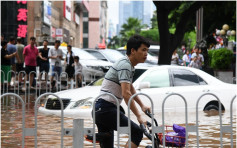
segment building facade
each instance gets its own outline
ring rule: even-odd
[[[35,36],[36,38],[37,45],[42,45],[43,40],[47,39],[51,45],[57,39],[73,46],[83,48],[83,12],[88,12],[88,1],[79,0],[77,1],[55,1],[46,0],[42,1],[1,1],[1,12],[2,16],[1,27],[1,33],[7,41],[10,36],[18,37],[19,36],[23,38],[25,44],[29,43],[30,36]],[[19,25],[21,27],[25,27],[25,36],[22,32],[24,31],[19,29]]]
[[[1,14],[2,18],[1,25],[1,33],[8,41],[10,36],[14,36],[15,38],[19,36],[23,38],[25,45],[29,43],[31,35],[32,36],[36,37],[36,41],[38,46],[42,45],[44,40],[48,40],[50,44],[53,44],[55,40],[59,40],[65,43],[64,45],[70,44],[70,45],[81,48],[96,48],[102,41],[107,39],[107,1],[100,1],[78,0],[72,1],[68,0],[60,1],[44,0],[42,1],[1,1]]]
[[[98,48],[98,45],[104,41],[102,40],[106,40],[107,38],[107,10],[108,6],[107,5],[107,1],[89,1],[89,12],[88,17],[84,17],[85,23],[88,21],[88,33],[82,34],[85,36],[83,37],[86,41],[86,37],[88,37],[88,48]]]

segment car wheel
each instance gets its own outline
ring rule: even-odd
[[[204,108],[204,111],[216,110],[217,112],[219,109],[219,107],[215,105],[211,104],[207,106]]]
[[[217,112],[219,110],[219,106],[218,101],[209,101],[211,102],[207,103],[203,110],[204,111],[216,110]],[[225,111],[225,106],[224,108],[223,104],[221,104],[221,111]]]

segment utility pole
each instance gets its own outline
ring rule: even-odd
[[[196,11],[196,28],[197,32],[196,37],[196,41],[199,42],[202,40],[203,36],[203,7],[202,7]]]

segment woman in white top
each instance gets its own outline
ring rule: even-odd
[[[178,65],[179,55],[177,54],[177,50],[176,48],[172,55],[171,61],[171,65]]]
[[[190,50],[186,50],[185,54],[183,56],[183,64],[184,66],[188,66],[190,62],[189,51]]]

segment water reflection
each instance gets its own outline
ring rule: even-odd
[[[12,148],[21,147],[22,139],[22,115],[21,104],[15,105],[18,100],[12,99],[8,102],[8,106],[1,104],[1,147],[6,148]],[[37,118],[38,120],[38,147],[60,147],[61,141],[61,121],[59,117],[52,115],[44,115],[39,113]],[[220,129],[218,112],[205,112],[199,111],[199,125],[200,147],[220,147]],[[34,128],[34,106],[35,96],[31,96],[30,101],[26,103],[25,126],[27,128]],[[184,113],[167,112],[165,115],[165,125],[171,125],[175,123],[185,127],[185,119]],[[196,133],[189,133],[189,147],[196,147]],[[223,125],[230,125],[230,113],[226,111],[227,112],[222,113],[222,117]],[[230,147],[230,133],[223,133],[223,143],[224,147]],[[34,136],[27,136],[25,139],[25,147],[34,147]],[[70,136],[64,136],[64,147],[72,147],[73,138]],[[73,124],[73,118],[64,118],[64,128],[72,128]],[[234,147],[236,147],[236,112],[233,112]],[[188,116],[189,125],[195,125],[196,121],[196,114],[191,112]],[[127,141],[128,135],[120,135],[120,147],[124,146]],[[150,141],[144,136],[143,140],[140,147],[144,147],[148,144],[151,145],[151,141]],[[158,112],[155,116],[160,126],[162,122],[162,114]],[[93,127],[92,120],[87,119],[84,123],[86,127]],[[84,147],[94,147],[90,142],[84,141]],[[148,117],[147,120],[151,120]],[[131,117],[134,118],[134,116]]]

